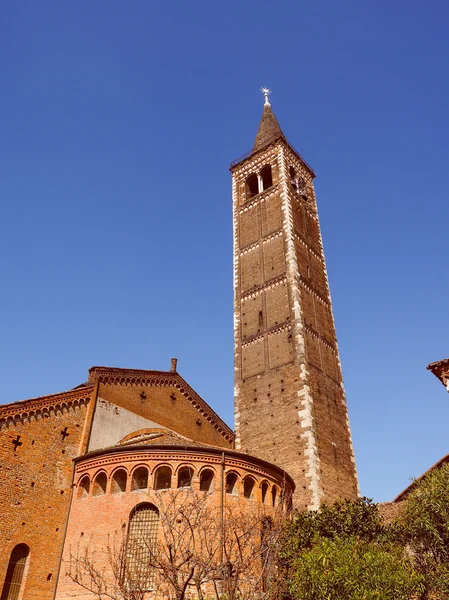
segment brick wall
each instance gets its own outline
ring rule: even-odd
[[[0,479],[2,487],[0,498],[0,590],[4,581],[11,552],[17,544],[26,543],[30,549],[23,598],[27,600],[50,600],[53,594],[62,548],[65,525],[70,501],[73,459],[82,450],[86,440],[86,416],[93,391],[93,387],[58,395],[4,406],[0,408]],[[17,439],[21,445],[13,443]]]
[[[278,141],[257,153],[233,169],[234,231],[235,389],[236,444],[238,448],[275,463],[284,468],[296,482],[295,503],[297,508],[317,507],[322,500],[331,501],[337,498],[357,496],[358,488],[334,325],[311,172],[284,142]],[[252,173],[258,173],[264,164],[272,164],[274,186],[251,198],[247,197],[244,182]],[[291,166],[302,179],[301,191],[290,184],[289,170]]]

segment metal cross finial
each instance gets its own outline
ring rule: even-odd
[[[265,98],[264,105],[265,106],[270,106],[270,103],[268,97],[271,93],[271,90],[265,87],[262,87],[260,91],[264,94],[264,100]]]

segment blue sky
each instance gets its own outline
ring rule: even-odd
[[[448,451],[449,396],[425,366],[449,355],[447,240],[449,173],[448,122],[449,3],[438,0],[429,2],[289,1],[166,2],[152,1],[65,2],[44,0],[4,3],[0,20],[1,130],[0,143],[0,265],[1,403],[61,391],[85,381],[89,366],[101,365],[168,370],[171,356],[179,357],[179,371],[229,424],[233,422],[232,237],[229,162],[251,148],[264,103],[258,89],[265,84],[273,90],[272,106],[288,139],[315,169],[318,202],[362,493],[388,501]]]

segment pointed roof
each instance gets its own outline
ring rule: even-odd
[[[281,129],[272,109],[270,104],[267,101],[264,106],[264,109],[255,140],[252,152],[257,152],[277,139],[282,138],[287,141]]]

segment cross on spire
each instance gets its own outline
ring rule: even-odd
[[[268,98],[271,93],[271,90],[265,87],[263,87],[259,90],[263,93],[264,97],[264,106],[270,106],[270,103]]]

